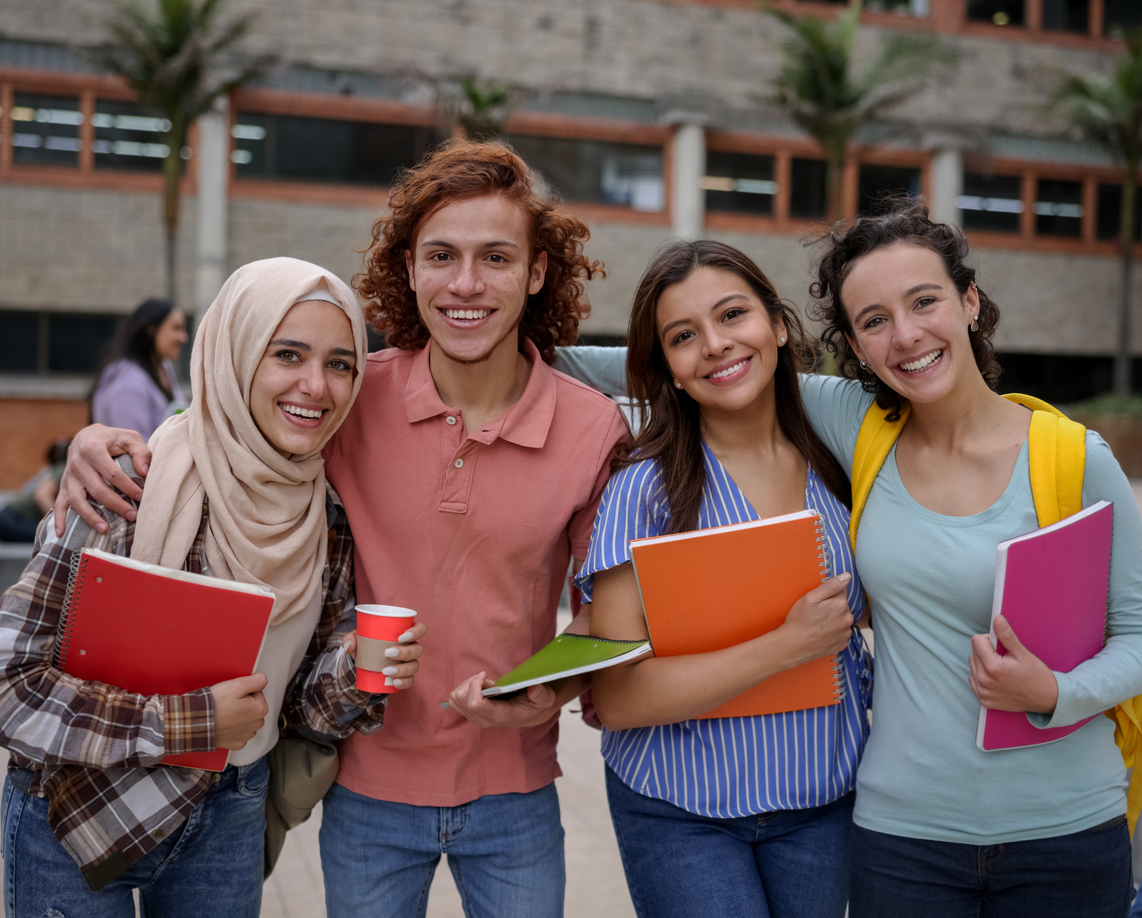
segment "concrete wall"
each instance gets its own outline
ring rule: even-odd
[[[782,27],[759,10],[643,0],[449,0],[283,0],[234,0],[230,9],[260,14],[247,45],[251,50],[276,54],[283,62],[330,69],[444,76],[470,71],[532,88],[582,91],[656,99],[706,97],[729,106],[769,94],[769,83],[781,63],[778,48]],[[1061,67],[1088,73],[1107,71],[1112,57],[1102,52],[967,36],[949,36],[944,39],[961,57],[899,112],[916,125],[957,125],[972,130],[1045,132],[1051,128],[1037,109]],[[9,0],[0,11],[0,35],[63,44],[92,43],[102,34],[100,24],[117,0]],[[857,53],[866,58],[874,52],[887,30],[869,27],[861,32]]]
[[[80,312],[130,312],[145,297],[166,295],[165,244],[160,192],[136,193],[46,188],[27,185],[0,185],[0,309],[55,309]],[[184,198],[177,249],[179,303],[190,303],[193,285],[194,198]]]

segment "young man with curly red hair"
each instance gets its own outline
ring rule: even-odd
[[[588,228],[535,192],[532,173],[519,157],[502,145],[454,142],[432,153],[391,189],[389,214],[377,221],[358,289],[367,302],[366,314],[392,347],[369,357],[358,401],[325,453],[327,475],[343,500],[354,536],[357,600],[411,607],[428,626],[428,648],[414,690],[390,695],[384,729],[342,743],[340,775],[325,800],[320,844],[330,918],[423,915],[432,875],[445,852],[468,914],[489,918],[544,918],[563,915],[563,834],[555,791],[557,718],[561,706],[587,687],[586,676],[534,688],[508,701],[484,698],[487,677],[507,671],[553,638],[557,604],[571,559],[583,560],[614,448],[630,435],[614,402],[550,368],[557,345],[572,344],[588,307],[582,284],[602,270],[582,253]],[[112,481],[129,494],[133,483]]]

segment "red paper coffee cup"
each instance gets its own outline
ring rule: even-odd
[[[384,652],[388,647],[396,645],[399,637],[411,628],[415,620],[416,611],[401,607],[371,604],[356,605],[357,619],[357,646],[356,657],[357,689],[372,693],[392,693],[399,690],[391,684],[393,677],[386,677],[381,671],[387,666],[392,665],[395,661],[384,656]]]

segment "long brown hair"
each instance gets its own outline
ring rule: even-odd
[[[562,210],[558,201],[539,194],[533,173],[523,159],[502,143],[453,140],[430,152],[420,164],[402,173],[389,195],[390,212],[376,221],[364,271],[353,279],[359,293],[366,302],[365,316],[393,347],[415,350],[426,345],[430,336],[420,317],[416,297],[410,286],[406,258],[425,219],[449,203],[489,195],[502,195],[520,205],[529,220],[532,260],[541,252],[548,254],[544,285],[538,293],[529,295],[519,329],[520,338],[531,339],[548,365],[554,362],[556,345],[572,345],[578,338],[578,323],[590,313],[583,281],[606,276],[601,262],[587,258],[582,249],[590,234],[586,224]]]
[[[671,516],[669,532],[684,532],[696,528],[705,480],[699,405],[686,392],[675,388],[658,334],[657,307],[664,290],[682,282],[700,268],[709,267],[729,272],[745,281],[762,302],[771,320],[782,319],[789,335],[788,343],[779,349],[774,375],[777,418],[782,432],[793,443],[832,492],[847,505],[851,507],[851,489],[844,471],[811,428],[799,393],[798,374],[809,367],[802,324],[794,311],[779,299],[770,281],[750,258],[737,249],[711,240],[675,242],[664,249],[644,272],[636,292],[629,323],[627,370],[628,391],[640,410],[641,429],[630,452],[615,461],[618,467],[647,459],[658,459]]]
[[[846,230],[832,230],[823,238],[824,248],[818,266],[818,278],[809,289],[817,304],[811,315],[823,323],[822,342],[835,355],[841,375],[859,380],[866,391],[875,393],[877,406],[889,411],[888,420],[897,420],[905,399],[870,371],[863,368],[847,337],[855,336],[840,292],[856,260],[880,248],[900,242],[926,247],[940,257],[949,276],[960,295],[965,295],[976,277],[976,270],[966,263],[969,251],[964,233],[957,226],[932,221],[926,206],[914,198],[898,200],[893,209],[881,215],[862,217]],[[1002,372],[991,342],[999,321],[999,307],[976,285],[979,301],[978,328],[969,335],[973,356],[982,376],[991,389],[995,389]]]

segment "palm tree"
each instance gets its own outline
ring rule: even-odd
[[[773,83],[776,92],[771,100],[787,112],[792,120],[819,143],[826,161],[827,214],[831,223],[841,217],[841,184],[848,144],[862,126],[915,92],[936,63],[955,61],[956,54],[925,33],[895,30],[885,38],[875,58],[859,73],[855,72],[853,53],[861,9],[859,0],[839,13],[833,23],[811,16],[797,16],[770,8],[767,12],[788,27],[789,33],[781,44],[783,64]]]
[[[472,75],[465,75],[455,79],[449,79],[443,82],[435,81],[438,103],[446,121],[461,128],[468,139],[476,141],[496,140],[502,136],[504,125],[513,112],[524,99],[524,93],[509,84],[494,80],[484,80]]]
[[[1131,389],[1131,356],[1130,352],[1133,280],[1133,228],[1139,168],[1142,164],[1142,32],[1134,32],[1125,38],[1125,55],[1121,57],[1109,79],[1068,74],[1061,78],[1050,99],[1049,107],[1064,114],[1081,135],[1100,146],[1117,162],[1122,171],[1122,182],[1119,239],[1121,255],[1121,284],[1118,320],[1118,336],[1114,369],[1113,390],[1115,395],[1127,396]]]
[[[129,0],[116,9],[107,24],[107,43],[88,54],[102,68],[122,78],[135,91],[140,102],[159,111],[168,125],[163,138],[168,151],[164,160],[163,212],[166,235],[167,298],[175,302],[176,235],[179,217],[179,182],[182,165],[182,153],[190,127],[199,117],[212,109],[217,100],[265,72],[265,60],[227,67],[221,58],[248,32],[254,18],[249,15],[221,20],[222,0],[148,0],[146,5]]]

